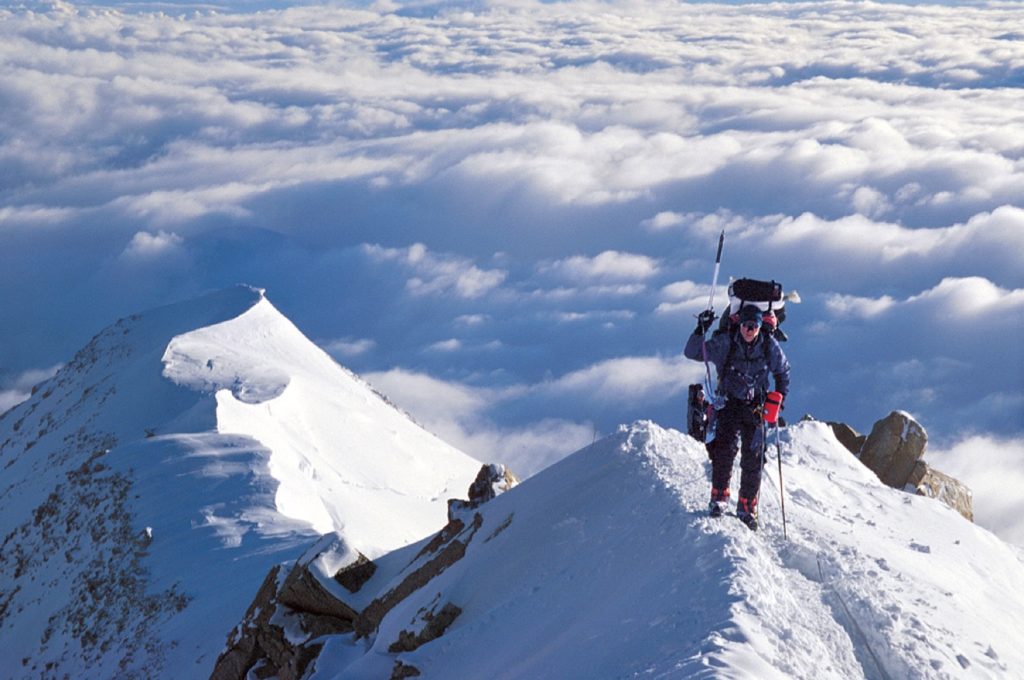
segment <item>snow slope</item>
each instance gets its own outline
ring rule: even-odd
[[[781,434],[789,540],[783,538],[775,459],[762,492],[763,531],[753,534],[732,517],[706,518],[708,466],[702,445],[685,435],[641,421],[569,457],[480,508],[483,521],[464,557],[389,612],[370,641],[332,637],[315,665],[314,679],[388,677],[397,660],[420,670],[425,678],[839,678],[1013,678],[1024,668],[1024,566],[1017,551],[939,502],[887,488],[840,445],[825,425],[811,422],[791,426]],[[443,635],[411,652],[389,653],[387,648],[428,611],[434,611],[448,602],[463,610]],[[412,547],[380,559],[385,574],[391,562],[408,563]]]
[[[428,433],[311,343],[255,288],[237,287],[125,319],[103,331],[53,378],[38,387],[31,399],[0,417],[0,646],[0,677],[205,677],[270,567],[292,556],[322,533],[335,532],[371,559],[422,538],[446,522],[446,498],[463,495],[481,465]]]

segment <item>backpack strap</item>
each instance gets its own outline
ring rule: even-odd
[[[720,395],[724,378],[731,364],[735,352],[738,330],[738,326],[734,326],[728,331],[729,343],[729,347],[718,378],[716,388],[716,394]]]
[[[729,333],[730,345],[717,382],[716,389],[716,394],[721,394],[721,389],[724,378],[728,371],[734,356],[737,343],[738,327],[734,327]],[[767,372],[771,375],[771,348],[770,344],[771,336],[762,333],[761,339],[763,356]]]

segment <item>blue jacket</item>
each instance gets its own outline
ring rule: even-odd
[[[707,358],[715,366],[719,380],[719,393],[730,399],[750,402],[759,404],[763,402],[769,386],[769,375],[773,375],[776,391],[787,394],[790,380],[790,365],[780,345],[773,337],[769,337],[762,331],[752,343],[748,344],[736,333],[722,333],[714,335],[706,344]],[[684,355],[688,358],[699,361],[704,361],[702,346],[703,336],[691,333],[684,350]],[[730,366],[724,366],[728,358]],[[732,349],[730,358],[730,345]]]

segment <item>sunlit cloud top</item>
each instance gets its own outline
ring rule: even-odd
[[[265,288],[273,302],[338,360],[385,383],[390,396],[468,447],[519,447],[511,455],[530,470],[625,420],[647,416],[680,427],[684,389],[704,368],[678,358],[683,342],[710,296],[711,261],[719,232],[728,234],[716,309],[723,309],[727,277],[776,278],[802,294],[786,320],[794,379],[787,415],[845,419],[864,430],[894,407],[913,412],[937,439],[952,442],[969,431],[1019,437],[1024,430],[1024,371],[1019,333],[1024,322],[1024,37],[1018,3],[935,5],[857,2],[718,4],[663,2],[516,2],[241,3],[232,5],[35,3],[0,9],[0,318],[0,383],[11,402],[24,393],[24,377],[64,361],[98,329],[120,316],[241,280]]]

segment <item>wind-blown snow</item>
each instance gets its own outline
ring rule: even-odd
[[[35,395],[0,419],[0,464],[3,468],[0,569],[0,677],[200,677],[208,675],[229,631],[239,621],[270,567],[300,552],[321,533],[334,532],[370,558],[423,538],[445,522],[447,497],[463,495],[481,465],[425,431],[310,342],[256,289],[237,287],[125,319],[103,331]]]
[[[269,472],[279,484],[275,497],[277,510],[286,516],[309,522],[319,534],[337,530],[367,555],[392,547],[396,536],[404,544],[429,534],[445,521],[445,499],[463,494],[480,464],[422,430],[370,388],[317,349],[264,298],[239,317],[174,338],[166,349],[164,374],[181,385],[216,393],[218,432],[251,436],[274,452],[269,461]],[[388,512],[381,512],[381,496],[387,497]]]
[[[369,652],[345,638],[332,638],[316,667],[315,679],[385,677],[396,659],[420,669],[426,677],[579,678],[915,678],[1013,677],[1024,665],[1019,636],[1024,627],[1024,566],[1014,549],[938,502],[889,489],[847,452],[823,424],[801,423],[781,434],[789,537],[783,539],[776,461],[771,459],[762,497],[763,530],[755,535],[731,517],[707,518],[708,472],[703,446],[683,434],[642,421],[562,461],[483,507],[484,522],[464,558],[394,610],[384,620]],[[423,609],[449,601],[464,610],[441,638],[406,654],[387,654],[387,648]]]

